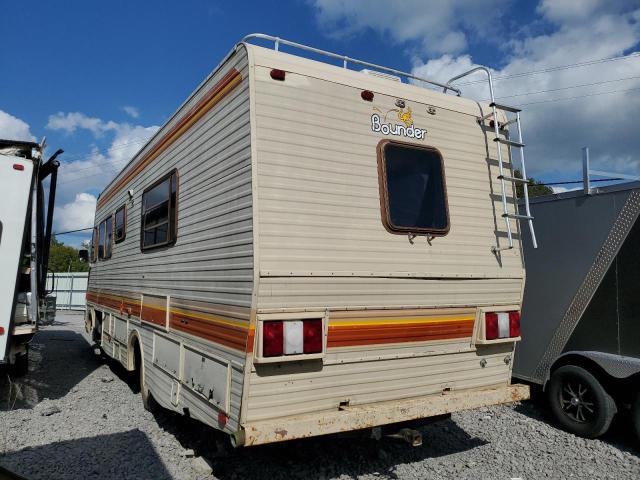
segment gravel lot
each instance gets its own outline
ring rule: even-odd
[[[345,479],[408,479],[447,478],[464,479],[609,478],[613,479],[640,478],[640,460],[633,439],[624,427],[625,417],[618,418],[612,430],[602,440],[585,440],[557,430],[550,425],[538,406],[531,402],[455,414],[449,419],[422,428],[424,445],[415,449],[387,438],[380,441],[334,436],[238,450],[223,458],[214,458],[214,431],[167,412],[152,414],[144,410],[139,397],[127,382],[128,375],[122,368],[102,358],[92,347],[83,329],[82,315],[59,314],[55,324],[44,328],[32,342],[29,375],[11,383],[3,371],[0,383],[0,465],[31,479],[124,478],[183,479],[207,478],[230,479],[289,479],[294,478]]]

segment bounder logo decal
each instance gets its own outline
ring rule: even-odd
[[[379,132],[385,135],[393,135],[419,139],[424,139],[427,133],[426,129],[415,128],[412,116],[412,112],[410,107],[397,109],[397,108],[388,110],[383,116],[381,111],[378,107],[374,107],[374,111],[380,112],[371,114],[371,128],[373,132]],[[402,123],[394,123],[387,120],[389,116],[393,111],[396,115],[391,115],[392,120],[396,118]]]

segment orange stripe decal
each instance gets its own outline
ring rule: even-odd
[[[357,346],[383,344],[440,340],[448,339],[467,338],[472,336],[474,319],[462,320],[419,323],[402,323],[371,325],[349,325],[345,326],[335,325],[330,325],[328,331],[327,347]]]
[[[216,105],[242,81],[242,74],[233,67],[219,82],[214,85],[208,93],[201,99],[163,136],[157,142],[144,156],[140,158],[124,176],[100,195],[97,204],[97,208],[101,208],[105,203],[116,195],[129,182],[145,169],[154,160],[209,111]]]

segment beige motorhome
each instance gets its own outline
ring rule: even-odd
[[[242,40],[101,194],[98,200],[87,302],[87,328],[106,353],[140,375],[143,400],[188,415],[231,435],[234,445],[251,445],[379,426],[528,398],[528,387],[511,384],[511,359],[519,334],[519,314],[525,278],[518,221],[530,217],[516,215],[510,149],[520,145],[507,137],[520,118],[507,124],[506,107],[455,97],[456,88],[257,33]],[[419,86],[446,86],[446,94]],[[303,58],[309,51],[328,62]],[[275,40],[275,49],[255,45]],[[302,56],[281,52],[284,47]]]

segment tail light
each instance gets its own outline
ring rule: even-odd
[[[511,311],[513,312],[509,312],[509,337],[519,337],[521,333],[520,326],[520,313],[516,311]]]
[[[13,164],[13,169],[19,171],[23,171],[24,169],[24,165],[20,164]]]
[[[291,355],[322,353],[323,349],[323,326],[322,319],[305,319],[306,320],[274,321],[265,321],[263,324],[263,334],[262,357],[273,357]]]
[[[323,338],[322,319],[312,319],[303,321],[304,339],[304,353],[321,353],[323,348]]]
[[[489,312],[485,313],[485,339],[490,340],[520,337],[520,313],[517,311],[511,311],[509,312]]]
[[[270,321],[268,322],[264,322],[263,327],[263,356],[268,357],[280,356],[283,355],[283,321]]]

